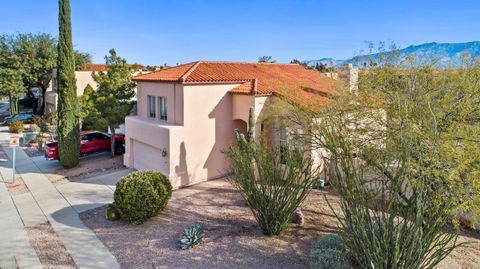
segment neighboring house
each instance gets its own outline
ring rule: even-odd
[[[249,107],[255,110],[257,137],[263,127],[262,120],[267,112],[265,104],[278,96],[285,96],[294,101],[305,100],[314,101],[321,105],[329,101],[328,95],[333,93],[339,82],[316,71],[294,64],[211,62],[194,62],[131,78],[138,83],[137,100],[137,116],[126,117],[126,152],[124,156],[124,164],[128,167],[144,170],[154,170],[162,172],[170,179],[175,188],[221,177],[229,172],[229,163],[222,151],[232,144],[236,128],[245,133],[247,129]]]
[[[98,87],[98,84],[94,81],[92,77],[92,73],[101,72],[107,72],[107,64],[88,64],[81,70],[75,71],[76,85],[77,96],[82,96],[87,85],[90,85],[95,91]],[[51,88],[47,89],[46,96],[45,114],[49,113],[56,110],[58,98],[57,87],[57,73],[55,68],[52,72],[52,77]],[[135,75],[148,73],[150,71],[143,71],[141,65],[136,64],[131,67],[135,70],[132,75],[135,76]]]
[[[79,71],[75,71],[76,85],[77,96],[81,96],[86,86],[89,84],[91,85],[93,89],[97,89],[98,86],[96,82],[93,80],[92,75],[93,72],[105,72],[107,68],[107,64],[87,64],[83,70]],[[55,68],[52,72],[52,77],[51,88],[47,89],[45,96],[45,114],[48,114],[56,110],[58,100],[57,85],[57,73]]]

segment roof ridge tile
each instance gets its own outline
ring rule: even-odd
[[[182,82],[186,82],[185,81],[188,77],[202,62],[203,61],[197,61],[194,65],[187,70],[180,78],[179,80]]]

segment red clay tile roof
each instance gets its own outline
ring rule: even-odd
[[[231,90],[232,93],[244,94],[265,95],[277,94],[286,95],[294,95],[300,98],[320,97],[327,99],[326,97],[334,92],[338,84],[336,80],[329,78],[314,70],[295,64],[252,63],[220,62],[207,62],[199,61],[175,67],[133,77],[132,79],[136,81],[152,81],[175,82],[186,84],[209,83],[221,84],[228,83],[240,84],[241,85]]]
[[[98,72],[102,72],[107,70],[107,65],[105,64],[86,64],[85,67],[80,70],[81,71],[87,71]]]
[[[85,71],[98,72],[102,72],[107,71],[107,64],[86,64],[80,71]],[[142,65],[138,64],[132,64],[131,66],[133,70],[137,71],[142,69],[143,67]]]

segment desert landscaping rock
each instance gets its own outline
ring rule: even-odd
[[[75,264],[72,258],[68,252],[58,236],[53,229],[49,223],[44,223],[32,227],[26,228],[30,239],[31,244],[35,250],[41,262],[44,269],[73,269],[78,268]]]
[[[292,217],[291,222],[297,224],[302,225],[306,222],[305,221],[304,215],[301,209],[296,209],[293,214]]]

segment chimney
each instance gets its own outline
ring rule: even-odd
[[[356,92],[358,89],[358,68],[354,68],[352,64],[346,64],[336,70],[339,74],[340,78],[346,82],[350,92]]]

